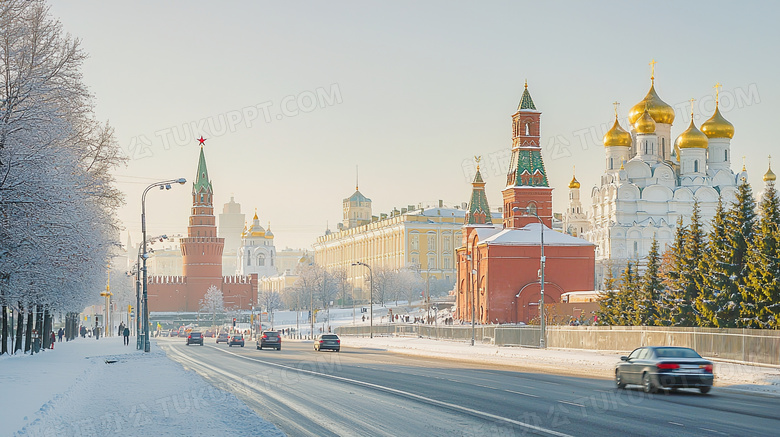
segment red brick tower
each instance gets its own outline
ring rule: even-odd
[[[528,207],[539,216],[547,227],[552,227],[552,189],[548,184],[541,152],[540,139],[540,113],[536,108],[528,90],[526,83],[517,112],[513,116],[513,137],[512,154],[509,171],[507,177],[507,188],[502,191],[504,203],[504,228],[520,228],[529,223],[536,223],[537,219],[532,215],[525,214]],[[518,207],[518,211],[513,210]]]
[[[212,284],[222,289],[222,256],[224,245],[224,238],[217,237],[217,230],[213,208],[213,188],[208,176],[203,146],[201,146],[197,175],[192,191],[193,202],[188,227],[188,237],[181,240],[181,248],[183,260],[183,276],[187,278],[188,288],[187,304],[185,311],[194,310],[198,302]]]

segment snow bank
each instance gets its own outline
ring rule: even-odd
[[[0,385],[5,393],[0,399],[4,431],[17,430],[14,435],[77,435],[81,436],[132,435],[176,436],[185,435],[283,435],[275,426],[263,420],[232,394],[214,387],[193,372],[184,370],[181,365],[172,361],[153,343],[151,353],[138,352],[133,338],[129,346],[124,346],[120,337],[79,340],[55,344],[55,348],[34,356],[24,355],[0,357]]]

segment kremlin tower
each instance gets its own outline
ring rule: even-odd
[[[197,312],[201,301],[209,288],[213,286],[222,291],[225,308],[249,309],[252,303],[257,301],[258,278],[257,274],[242,276],[222,276],[222,257],[224,245],[224,238],[218,237],[213,207],[213,186],[208,174],[203,145],[206,140],[200,139],[201,145],[196,177],[192,190],[192,206],[188,226],[188,236],[181,239],[181,247],[183,266],[183,276],[152,276],[148,278],[149,310],[155,312]]]

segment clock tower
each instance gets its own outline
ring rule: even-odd
[[[552,227],[552,189],[548,183],[540,146],[540,118],[541,112],[537,110],[531,97],[526,83],[517,111],[512,117],[513,124],[512,139],[512,152],[506,187],[502,192],[504,209],[504,228],[522,228],[527,224],[538,222],[532,214],[536,213],[547,227]],[[531,214],[526,213],[529,209]]]

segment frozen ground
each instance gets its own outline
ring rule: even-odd
[[[1,435],[38,436],[104,436],[109,435],[150,436],[283,435],[276,427],[260,418],[244,404],[226,391],[213,387],[194,372],[184,370],[181,365],[170,360],[152,343],[152,352],[146,354],[136,350],[133,338],[129,346],[124,346],[120,337],[96,339],[89,338],[57,343],[54,350],[47,350],[36,356],[22,355],[0,357],[0,415],[2,419]]]

